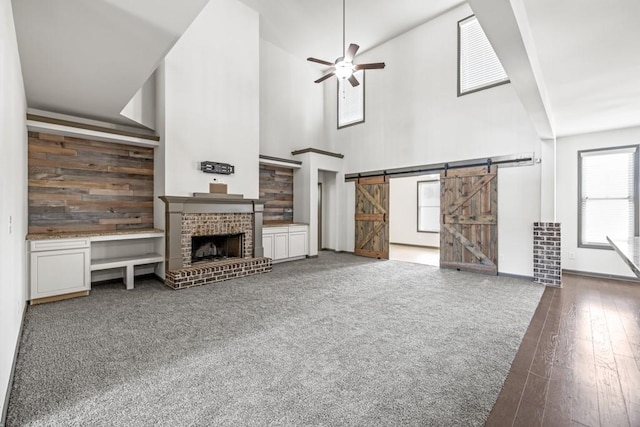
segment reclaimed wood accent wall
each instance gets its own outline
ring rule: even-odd
[[[259,198],[265,200],[263,220],[264,224],[273,223],[293,223],[293,169],[261,164],[259,176]]]
[[[28,217],[29,233],[91,232],[146,228],[153,228],[153,193],[154,153],[152,148],[96,141],[29,131],[28,146]]]

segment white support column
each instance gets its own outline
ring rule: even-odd
[[[294,222],[300,222],[309,224],[308,252],[309,256],[316,256],[318,253],[318,211],[317,207],[318,199],[318,175],[320,171],[332,172],[336,174],[336,185],[339,185],[337,179],[345,179],[342,170],[342,158],[336,157],[331,153],[308,151],[297,155],[297,160],[302,160],[302,165],[300,169],[294,172]],[[337,204],[341,192],[335,191],[331,193],[336,200],[331,201]],[[334,224],[338,224],[338,218],[333,217],[326,219]]]
[[[556,190],[556,178],[555,139],[543,139],[541,142],[541,161],[540,210],[540,220],[543,222],[555,222],[556,218],[556,202],[555,198]]]

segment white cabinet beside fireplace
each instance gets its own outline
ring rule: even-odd
[[[30,242],[30,300],[65,294],[88,291],[91,285],[90,280],[90,238],[79,238],[77,239],[65,239],[35,240]]]
[[[305,258],[308,253],[308,225],[303,225],[296,224],[292,225],[272,227],[272,226],[263,227],[263,244],[264,256],[270,258],[275,262],[279,262],[288,261]]]
[[[296,225],[294,226],[289,226],[289,230],[288,241],[289,250],[288,257],[293,258],[305,257],[308,253],[308,225]]]

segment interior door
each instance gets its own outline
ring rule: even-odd
[[[389,186],[388,177],[359,178],[355,184],[356,189],[355,224],[355,255],[384,259],[389,259]]]
[[[488,274],[497,275],[498,236],[497,223],[497,166],[484,166],[445,171],[441,172],[440,178],[441,184],[441,221],[440,244],[440,266],[444,268],[452,268]]]

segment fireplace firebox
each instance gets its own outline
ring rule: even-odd
[[[223,234],[200,236],[191,236],[192,249],[191,258],[192,265],[196,263],[231,259],[244,257],[244,233],[237,233],[233,234]]]

